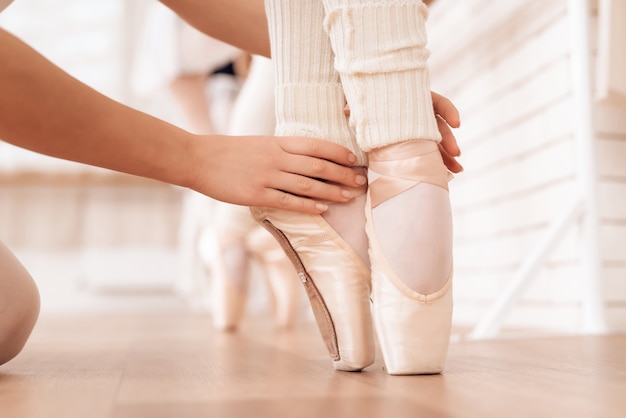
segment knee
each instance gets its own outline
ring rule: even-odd
[[[0,242],[0,364],[4,364],[18,355],[26,343],[36,323],[40,309],[40,299],[38,290],[31,276],[13,255]]]
[[[9,361],[18,355],[25,345],[35,325],[39,315],[40,307],[39,293],[33,282],[33,286],[26,286],[19,292],[18,299],[4,303],[3,309],[0,313],[0,365]]]

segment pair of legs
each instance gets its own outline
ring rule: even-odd
[[[22,349],[31,333],[38,317],[40,306],[39,294],[36,286],[29,273],[6,246],[0,241],[0,364],[6,363],[17,355]]]
[[[436,373],[442,371],[448,347],[451,315],[452,223],[447,185],[448,173],[436,146],[440,138],[432,107],[426,62],[427,58],[425,24],[427,9],[420,0],[378,0],[265,0],[277,83],[277,135],[320,137],[347,147],[358,156],[358,165],[369,168],[369,190],[354,190],[356,197],[351,203],[334,205],[321,217],[283,213],[279,211],[253,208],[253,215],[275,235],[294,263],[307,290],[319,326],[336,368],[342,370],[359,370],[374,362],[372,319],[375,324],[387,371],[392,374]],[[350,122],[342,113],[346,99],[351,109]]]

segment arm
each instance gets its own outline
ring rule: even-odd
[[[210,36],[240,48],[251,53],[269,57],[270,53],[269,38],[264,4],[264,0],[159,0],[182,18],[197,29]],[[425,5],[430,6],[434,0],[424,0]]]
[[[158,180],[190,188],[217,199],[243,205],[275,207],[318,214],[325,208],[316,206],[317,201],[300,196],[347,202],[341,187],[304,177],[322,178],[349,186],[356,186],[356,172],[332,162],[348,166],[351,162],[350,152],[323,140],[303,140],[287,137],[243,137],[197,136],[105,97],[67,74],[15,37],[0,28],[0,138],[15,145],[40,153]]]
[[[251,53],[270,57],[269,37],[263,0],[159,0],[182,18],[197,29],[215,38],[238,47]]]
[[[176,184],[186,184],[189,180],[184,177],[185,173],[177,173],[175,157],[181,154],[181,147],[190,146],[190,137],[172,126],[130,109],[98,93],[67,74],[8,32],[0,30],[0,106],[0,138],[23,148],[44,154],[112,169],[162,180],[171,179]]]
[[[263,0],[159,0],[164,4],[179,15],[191,25],[206,34],[222,41],[241,48],[255,54],[270,57],[270,45]],[[452,103],[446,98],[433,92],[433,100],[440,103],[440,107],[454,119],[458,119],[458,112]],[[426,6],[430,6],[435,0],[422,0]],[[456,127],[454,121],[446,120],[451,126]]]
[[[269,57],[270,53],[269,38],[263,0],[161,0],[161,2],[177,13],[186,21],[204,33],[253,53]],[[433,101],[438,119],[439,130],[443,138],[440,147],[441,152],[447,167],[454,173],[462,172],[463,168],[455,158],[460,155],[456,139],[449,127],[459,127],[458,111],[449,99],[432,92]],[[424,0],[425,5],[430,6],[434,0]]]

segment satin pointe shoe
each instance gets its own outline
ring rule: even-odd
[[[245,236],[242,232],[232,228],[226,228],[218,229],[214,228],[210,233],[205,234],[202,240],[202,245],[207,249],[206,264],[210,267],[211,287],[210,292],[212,321],[215,329],[226,332],[235,332],[239,326],[244,315],[248,297],[248,283],[249,255],[246,247]],[[222,223],[228,226],[228,219],[222,219]]]
[[[359,371],[373,363],[375,356],[375,348],[369,299],[371,290],[369,269],[358,255],[320,215],[311,215],[267,208],[251,208],[252,216],[265,227],[277,240],[296,269],[297,275],[304,286],[321,335],[336,370],[347,371]],[[363,186],[357,192],[363,194],[367,186]]]
[[[396,275],[386,259],[377,236],[371,209],[422,182],[432,184],[448,190],[448,182],[451,176],[441,162],[441,158],[437,149],[431,152],[423,141],[410,141],[369,152],[370,170],[381,175],[369,185],[366,207],[366,229],[369,240],[369,248],[372,277],[372,310],[375,327],[387,372],[392,375],[437,374],[443,371],[449,345],[452,314],[452,269],[443,287],[429,294],[421,294],[411,288]]]
[[[235,280],[229,273],[220,254],[215,256],[216,260],[213,264],[212,298],[212,318],[214,327],[219,331],[230,332],[236,331],[243,317],[248,296],[247,271],[245,276]],[[247,269],[247,261],[244,259],[245,267]]]

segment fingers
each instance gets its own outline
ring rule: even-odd
[[[263,206],[292,211],[316,214],[324,213],[328,208],[328,203],[337,202],[342,203],[347,202],[354,197],[352,192],[344,187],[334,184],[327,183],[318,179],[287,172],[281,172],[271,177],[271,181],[267,183],[261,194],[257,196],[258,199],[251,205],[256,206]]]
[[[348,166],[356,163],[356,156],[347,149],[339,145],[337,145],[325,140],[305,137],[282,137],[280,140],[280,145],[283,150],[291,154],[304,155],[324,159],[342,165]]]
[[[444,163],[449,170],[454,173],[458,173],[463,171],[463,166],[454,158],[460,156],[460,149],[453,133],[450,127],[458,128],[460,125],[460,118],[458,110],[450,100],[439,94],[431,91],[434,110],[436,117],[439,131],[442,137],[439,147]]]
[[[443,162],[450,172],[455,173],[459,173],[465,170],[463,167],[454,157],[449,155],[440,143],[439,145],[439,149],[443,159]]]
[[[442,137],[441,144],[448,154],[452,156],[456,157],[460,156],[460,149],[453,133],[448,124],[440,116],[436,116],[439,131]]]
[[[464,170],[462,165],[454,158],[460,156],[460,150],[453,134],[450,128],[447,124],[441,117],[437,116],[437,121],[439,130],[442,136],[442,140],[439,144],[439,147],[444,163],[449,170],[454,173],[459,173]]]
[[[354,167],[347,167],[322,159],[299,155],[291,155],[289,159],[284,161],[282,168],[283,171],[299,175],[308,178],[320,180],[326,183],[334,183],[338,186],[357,187],[363,185],[367,181],[365,176]]]
[[[321,139],[293,137],[282,137],[280,143],[282,150],[290,154],[288,158],[284,160],[283,171],[338,184],[351,187],[357,187],[366,183],[366,177],[351,167],[356,161],[355,155],[345,148]]]
[[[274,166],[273,173],[265,178],[263,192],[256,197],[263,202],[255,202],[255,206],[264,206],[299,212],[318,214],[327,210],[326,202],[347,202],[353,198],[353,192],[349,189],[361,186],[367,182],[362,168],[355,168],[344,166],[353,164],[356,159],[353,154],[343,147],[336,145],[324,140],[309,138],[281,137],[278,141],[281,151],[280,156],[272,161],[279,161],[278,166]]]
[[[326,182],[322,180],[294,173],[283,172],[273,178],[269,186],[273,189],[280,190],[299,197],[306,197],[317,201],[346,202],[352,198],[353,194],[349,188],[336,184]]]
[[[448,125],[454,128],[460,127],[460,117],[458,109],[454,105],[449,99],[437,93],[431,91],[431,95],[435,112],[435,114],[440,116],[446,121]]]
[[[315,214],[320,214],[324,212],[328,209],[328,205],[324,203],[311,199],[291,194],[280,190],[272,189],[267,189],[263,198],[260,202],[258,206],[268,207],[272,208],[304,213]]]

